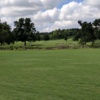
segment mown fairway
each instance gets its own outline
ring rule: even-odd
[[[0,51],[0,100],[100,100],[100,49],[69,49],[67,50],[40,50],[13,51]]]

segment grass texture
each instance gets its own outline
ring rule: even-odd
[[[0,51],[0,100],[100,100],[100,49],[70,49],[66,50],[35,50],[15,51],[10,51],[6,50],[4,51]]]

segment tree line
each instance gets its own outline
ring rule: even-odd
[[[5,22],[0,22],[0,41],[1,45],[7,43],[5,44],[9,44],[8,45],[15,42],[16,41],[20,41],[24,42],[24,46],[26,46],[26,41],[29,41],[31,46],[31,42],[34,41],[34,42],[37,41],[43,40],[47,41],[48,40],[65,39],[67,41],[68,38],[73,38],[74,41],[79,41],[80,44],[85,45],[86,45],[87,42],[91,42],[92,44],[93,45],[97,39],[100,39],[100,19],[96,19],[92,22],[86,22],[78,21],[78,25],[79,24],[81,28],[64,29],[57,29],[51,32],[42,32],[36,31],[35,25],[34,24],[31,20],[30,18],[19,18],[19,20],[15,21],[14,20],[14,24],[15,28],[12,30],[11,31],[11,26]]]

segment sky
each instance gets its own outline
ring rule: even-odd
[[[78,23],[77,24],[78,20],[80,20],[90,22],[94,21],[95,19],[100,18],[100,0],[0,0],[0,18],[2,22],[6,22],[5,21],[13,28],[14,28],[14,21],[15,21],[22,17],[25,18],[31,18],[32,22],[34,22],[35,26],[37,31],[44,32],[49,32],[59,28],[62,29],[78,28],[80,27]]]

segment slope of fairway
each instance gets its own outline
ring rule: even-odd
[[[29,51],[31,50],[21,51],[0,51],[0,100],[100,100],[100,49],[79,49],[75,50],[69,49],[67,50],[37,50]]]

